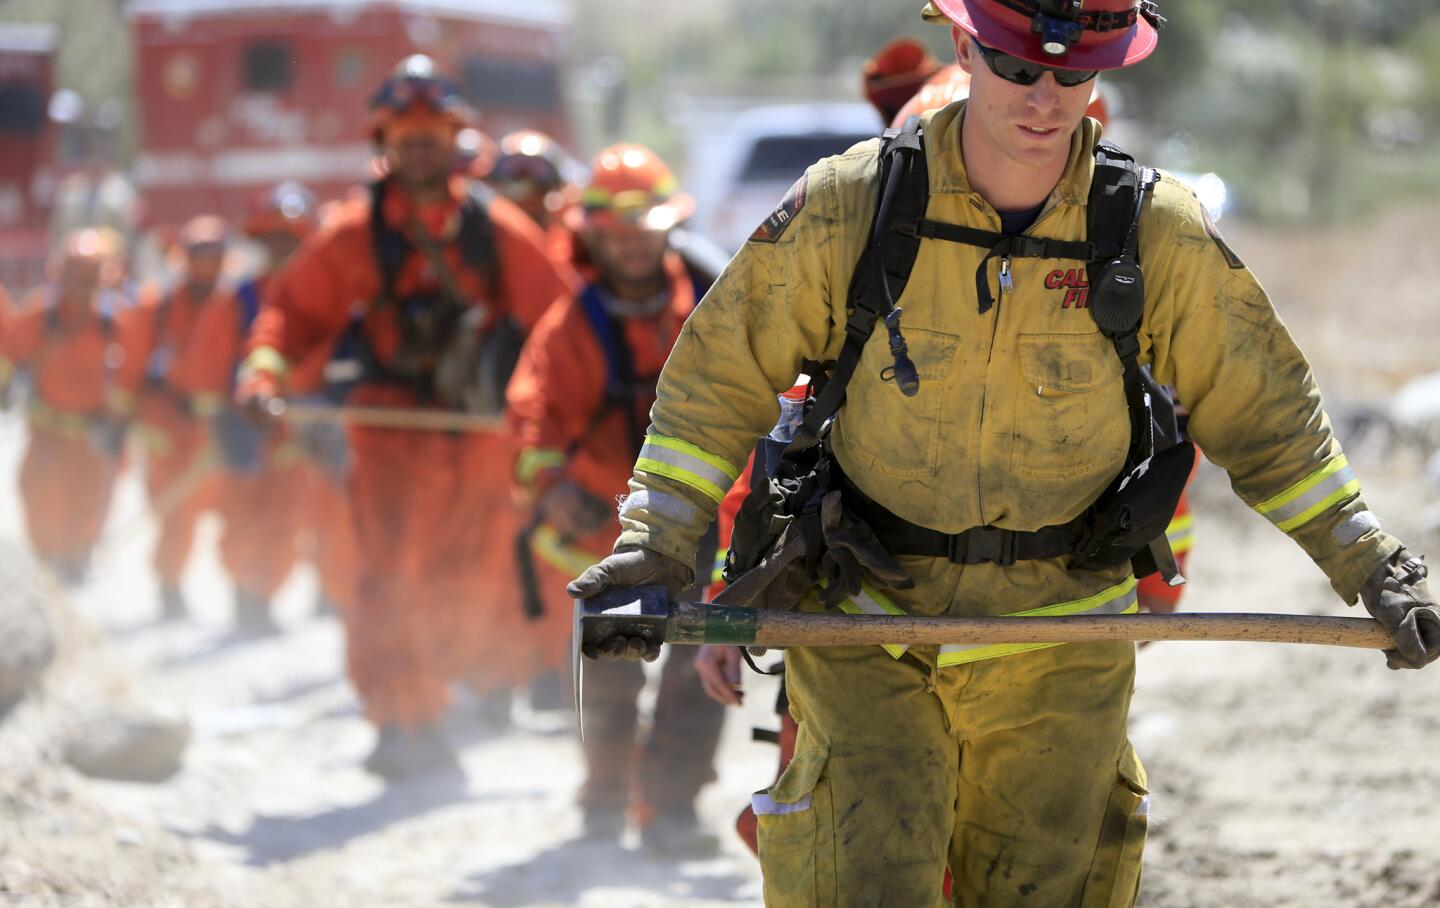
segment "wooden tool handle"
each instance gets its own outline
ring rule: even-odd
[[[312,424],[321,423],[428,431],[455,431],[476,432],[493,431],[502,427],[503,421],[499,416],[447,410],[352,406],[322,406],[286,402],[273,408],[272,415],[284,422],[296,424]]]
[[[757,613],[753,644],[770,647],[887,644],[1006,644],[1117,641],[1204,640],[1305,644],[1387,650],[1395,645],[1386,630],[1374,619],[1270,614],[1198,614],[1008,618],[936,618],[897,616],[856,616],[766,611]]]

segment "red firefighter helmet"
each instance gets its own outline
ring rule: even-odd
[[[1031,62],[1058,68],[1085,70],[1110,70],[1130,66],[1150,56],[1158,42],[1158,30],[1163,23],[1153,0],[930,0],[922,14],[929,21],[949,24],[979,41],[984,46]]]
[[[957,64],[951,64],[933,75],[896,114],[889,125],[900,129],[910,117],[941,108],[951,103],[969,97],[970,76]],[[1108,107],[1099,86],[1095,85],[1086,115],[1097,119],[1103,126],[1108,125],[1109,116]]]
[[[634,144],[618,144],[602,150],[595,158],[589,179],[581,192],[584,226],[601,228],[623,222],[654,230],[666,230],[693,215],[695,205],[692,197],[680,191],[674,174],[665,162],[647,148]]]
[[[895,118],[898,111],[940,70],[941,65],[920,42],[910,38],[899,38],[889,43],[867,61],[862,72],[862,85],[867,98],[880,114],[883,121],[889,122]]]
[[[302,239],[316,227],[318,201],[314,193],[298,182],[286,181],[260,194],[254,201],[251,212],[242,225],[243,233],[253,238],[276,232],[287,232]]]
[[[383,138],[386,128],[399,116],[422,109],[450,122],[457,131],[472,124],[474,118],[473,111],[465,100],[458,83],[437,73],[435,62],[425,54],[414,54],[402,60],[373,96],[370,103],[370,128],[372,137],[378,144]]]

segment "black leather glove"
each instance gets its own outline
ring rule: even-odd
[[[673,598],[692,585],[694,573],[691,566],[652,550],[635,547],[623,547],[590,568],[567,586],[567,593],[578,599],[588,599],[612,587],[663,586]],[[648,643],[642,638],[614,637],[583,649],[583,654],[590,658],[611,661],[656,661],[662,649],[659,643]]]
[[[1390,669],[1419,669],[1440,657],[1440,612],[1426,582],[1428,571],[1422,556],[1415,556],[1402,547],[1366,581],[1359,595],[1368,612],[1385,627],[1395,641],[1395,648],[1384,652]]]
[[[841,493],[837,490],[828,493],[821,501],[821,523],[825,549],[819,564],[820,579],[826,584],[821,599],[827,607],[837,607],[843,600],[859,593],[865,580],[882,589],[894,588],[905,589],[913,587],[913,580],[888,551],[865,522],[844,510]]]

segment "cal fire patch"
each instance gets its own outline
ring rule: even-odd
[[[807,175],[802,175],[789,189],[777,207],[756,229],[749,238],[752,242],[776,243],[804,206],[807,198]]]
[[[1231,269],[1241,269],[1245,267],[1244,263],[1225,241],[1218,230],[1208,210],[1202,204],[1201,208],[1206,231],[1226,260]]]

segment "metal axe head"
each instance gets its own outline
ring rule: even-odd
[[[623,587],[609,589],[589,599],[575,599],[572,632],[572,676],[574,680],[574,695],[581,739],[584,739],[583,682],[583,655],[595,652],[602,643],[615,637],[638,638],[659,644],[664,642],[673,607],[667,590],[662,587]]]

